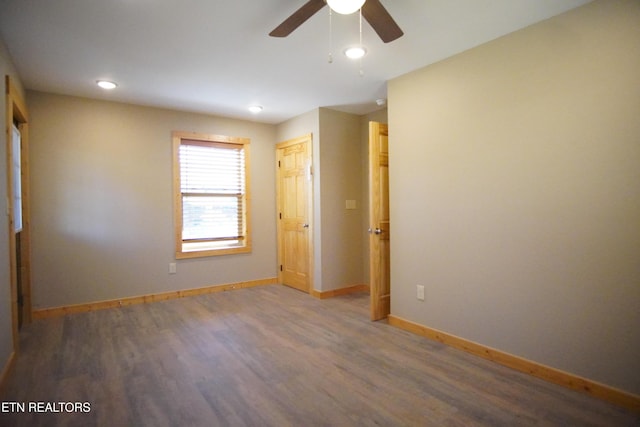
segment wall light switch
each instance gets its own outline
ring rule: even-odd
[[[357,209],[357,205],[356,200],[346,200],[346,204],[345,202],[346,208],[348,210],[353,210]]]
[[[417,299],[421,301],[424,301],[425,299],[425,287],[422,285],[417,285]]]
[[[176,263],[169,263],[169,274],[176,274]]]

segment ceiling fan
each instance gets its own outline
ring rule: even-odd
[[[388,12],[380,2],[379,0],[365,0],[361,7],[362,15],[376,32],[385,44],[395,40],[404,34]],[[273,37],[286,37],[321,9],[328,3],[335,12],[337,8],[330,5],[337,0],[309,0],[307,2],[272,31],[269,35]],[[357,7],[353,12],[358,10]]]

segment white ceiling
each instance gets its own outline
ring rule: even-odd
[[[358,63],[341,55],[344,47],[358,42],[358,14],[347,16],[333,14],[333,64],[328,62],[330,47],[328,6],[324,8],[286,38],[271,38],[268,33],[307,1],[300,0],[0,0],[0,35],[6,43],[26,89],[205,113],[276,124],[321,106],[361,114],[379,109],[374,100],[386,97],[386,81],[583,4],[591,0],[380,0],[406,34],[394,42],[384,44],[365,21],[363,25],[363,41],[369,52],[362,62],[363,77]],[[95,85],[96,79],[111,79],[120,85],[115,91],[105,92]],[[249,104],[262,104],[265,110],[257,116],[247,111]]]

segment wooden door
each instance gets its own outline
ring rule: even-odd
[[[312,288],[312,259],[311,190],[312,186],[311,173],[311,134],[302,137],[277,144],[277,168],[278,183],[277,187],[278,209],[278,235],[279,281],[284,284],[309,293]]]
[[[370,272],[371,320],[377,320],[385,318],[390,314],[390,241],[388,159],[388,125],[370,121],[369,128],[369,221]]]

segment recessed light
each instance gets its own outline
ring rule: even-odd
[[[348,58],[353,59],[358,59],[363,57],[366,53],[367,52],[365,48],[361,46],[353,46],[344,50],[344,53]]]
[[[263,107],[259,105],[253,105],[248,108],[250,112],[255,114],[259,113],[263,111]]]
[[[98,86],[104,89],[109,90],[115,89],[117,86],[117,84],[113,82],[104,80],[97,80],[96,83]]]

